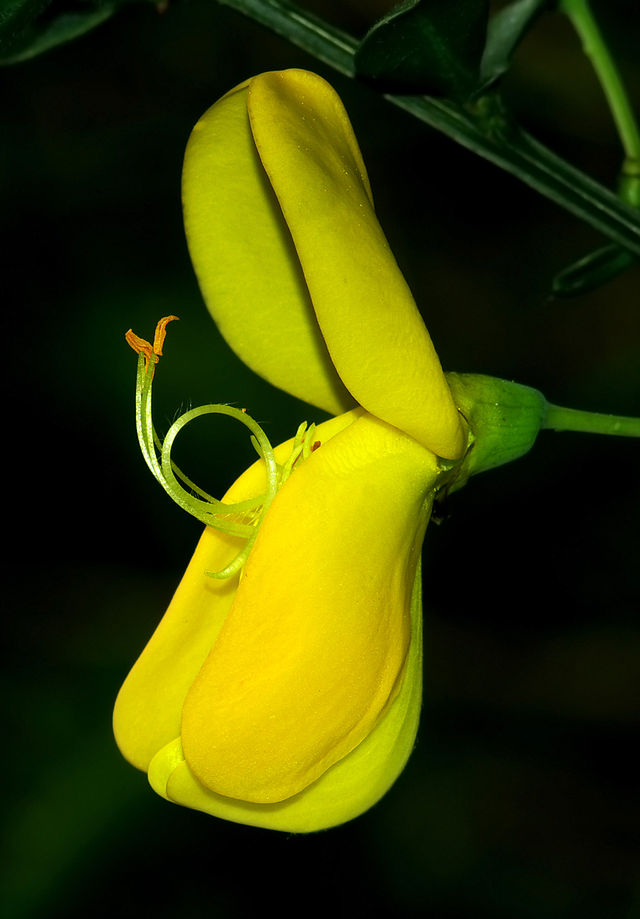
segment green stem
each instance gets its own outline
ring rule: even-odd
[[[629,437],[640,437],[640,418],[594,413],[548,404],[546,415],[542,428],[558,431],[571,431]]]
[[[640,134],[632,108],[616,64],[603,38],[589,5],[588,0],[561,0],[561,8],[570,20],[582,42],[584,52],[590,59],[605,95],[624,149],[627,161],[622,170],[636,172],[640,163]]]

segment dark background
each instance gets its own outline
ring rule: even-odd
[[[194,121],[226,90],[256,72],[293,66],[313,68],[329,79],[344,98],[369,167],[380,219],[422,310],[446,368],[489,373],[537,386],[554,402],[600,411],[640,415],[638,269],[577,301],[553,301],[548,294],[554,273],[602,241],[592,230],[510,177],[243,18],[206,0],[182,0],[160,15],[153,7],[131,6],[92,34],[36,60],[0,71],[4,413],[5,655],[2,678],[8,714],[3,738],[5,851],[0,863],[8,917],[185,917],[276,915],[431,916],[435,919],[640,917],[639,671],[638,442],[545,432],[527,458],[474,480],[448,503],[444,523],[430,526],[425,545],[425,704],[418,746],[404,775],[377,808],[347,826],[307,838],[231,825],[164,802],[118,754],[109,729],[112,704],[120,684],[167,605],[201,531],[157,487],[137,450],[133,415],[135,358],[122,337],[130,326],[148,338],[159,316],[175,313],[157,386],[157,425],[165,428],[181,408],[213,400],[245,405],[276,443],[319,414],[258,379],[227,350],[202,305],[183,240],[179,188],[183,149]],[[523,45],[504,89],[511,106],[537,136],[607,185],[614,182],[621,154],[599,89],[566,21],[547,16]],[[243,435],[218,420],[187,435],[177,460],[204,486],[221,495],[251,454]],[[639,17],[634,2],[598,6],[635,100],[640,100]],[[373,4],[315,3],[315,8],[360,33],[374,16]]]

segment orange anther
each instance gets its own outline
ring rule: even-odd
[[[162,354],[162,350],[166,334],[166,327],[169,322],[180,319],[174,315],[170,315],[160,319],[156,327],[153,346],[153,352],[160,357]]]
[[[154,359],[155,364],[155,357],[151,343],[142,338],[134,333],[132,329],[130,329],[125,333],[125,338],[128,343],[136,353],[145,355],[145,370],[147,369],[151,360]]]
[[[162,349],[166,334],[166,327],[169,322],[173,320],[177,320],[179,317],[171,315],[172,316],[163,317],[157,324],[155,332],[153,345],[149,342],[136,334],[130,329],[126,332],[125,337],[128,344],[139,354],[143,354],[145,358],[145,373],[148,368],[150,363],[154,365],[158,362],[158,358],[162,355]]]

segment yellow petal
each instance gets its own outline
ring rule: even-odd
[[[306,71],[290,70],[259,75],[249,82],[249,114],[256,147],[295,245],[319,324],[333,362],[347,389],[366,410],[401,429],[440,456],[456,459],[463,451],[463,434],[455,405],[427,330],[375,216],[366,172],[351,125],[338,96],[323,79]]]
[[[206,570],[218,570],[230,562],[244,545],[243,541],[207,527],[202,535],[188,568],[162,620],[120,689],[114,709],[113,724],[115,738],[122,753],[135,767],[146,771],[153,756],[179,733],[182,704],[188,690],[206,657],[232,603],[237,586],[238,576],[222,582],[206,576]],[[242,500],[228,493],[227,500]]]
[[[116,740],[124,756],[136,767],[146,771],[154,755],[179,734],[182,708],[186,694],[207,656],[233,601],[239,577],[215,581],[204,572],[219,570],[232,560],[244,545],[243,541],[206,527],[191,561],[165,615],[122,686],[116,701],[113,721]],[[264,492],[266,485],[265,464],[260,461],[254,464],[234,483],[225,496],[227,503],[244,500]],[[352,422],[362,411],[358,410],[325,422],[316,429],[317,437],[326,441]],[[291,453],[292,439],[274,450],[277,462],[285,463]]]
[[[227,798],[209,790],[196,780],[185,761],[180,738],[176,738],[156,755],[149,768],[149,779],[155,790],[169,800],[230,821],[289,832],[311,832],[335,826],[358,816],[373,805],[385,794],[401,772],[412,750],[418,725],[421,702],[422,658],[421,573],[418,567],[412,599],[412,631],[409,655],[401,688],[397,696],[372,732],[349,754],[333,766],[303,792],[277,804],[256,804]]]
[[[320,332],[290,236],[255,149],[247,114],[247,89],[244,83],[210,108],[194,127],[185,155],[183,178],[183,199],[185,228],[190,254],[205,301],[223,336],[242,360],[264,378],[292,394],[336,415],[354,405],[335,371]]]
[[[381,420],[365,414],[313,453],[292,475],[278,493],[263,522],[231,608],[208,657],[188,693],[183,710],[182,741],[186,761],[200,783],[220,795],[261,804],[280,802],[302,791],[357,747],[374,728],[399,692],[405,672],[410,635],[410,598],[429,508],[427,498],[435,485],[438,469],[434,455]]]

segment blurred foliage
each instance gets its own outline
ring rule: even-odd
[[[29,59],[50,49],[80,36],[104,22],[115,12],[119,4],[110,0],[3,0],[0,10],[0,63],[10,64]]]
[[[638,267],[580,298],[556,302],[549,293],[556,272],[602,241],[594,231],[519,182],[257,26],[208,0],[189,0],[160,12],[151,5],[131,5],[82,39],[1,72],[3,121],[1,157],[5,391],[8,395],[5,456],[13,500],[8,501],[3,696],[9,702],[2,870],[3,914],[18,919],[132,916],[180,917],[324,914],[343,916],[431,915],[440,919],[631,919],[640,915],[640,762],[637,751],[640,686],[637,443],[545,432],[530,455],[473,481],[438,511],[444,522],[430,527],[425,550],[425,708],[418,746],[402,779],[375,809],[350,825],[311,837],[290,837],[223,823],[170,805],[149,791],[145,778],[121,760],[111,738],[110,711],[118,687],[164,610],[200,532],[156,486],[137,451],[133,415],[135,357],[123,341],[127,327],[148,336],[160,315],[175,312],[183,319],[171,328],[157,385],[159,427],[184,405],[223,400],[248,407],[275,443],[318,414],[254,377],[226,348],[201,303],[182,234],[179,181],[184,145],[198,116],[231,86],[259,71],[294,66],[316,69],[337,87],[350,113],[370,172],[380,218],[447,368],[499,375],[538,387],[557,404],[637,415],[640,406]],[[597,179],[611,185],[618,167],[618,144],[598,89],[567,22],[547,16],[523,40],[502,89],[521,122]],[[252,452],[242,435],[218,422],[186,436],[180,466],[220,495]],[[635,4],[619,0],[601,12],[636,102],[640,97],[637,50],[640,30]],[[375,18],[369,4],[316,2],[315,7],[365,31]]]
[[[489,0],[463,0],[453,7],[445,0],[408,0],[396,7],[374,24],[360,44],[356,53],[357,72],[381,83],[390,91],[441,94],[465,102],[473,93],[480,81],[480,65],[486,40]]]
[[[508,71],[517,47],[536,22],[541,13],[553,6],[553,0],[514,0],[497,9],[489,19],[486,42],[483,53],[480,69],[484,90]]]
[[[625,249],[615,244],[607,244],[586,255],[557,274],[552,283],[552,291],[558,297],[579,295],[595,289],[611,280],[634,263],[634,257]]]

